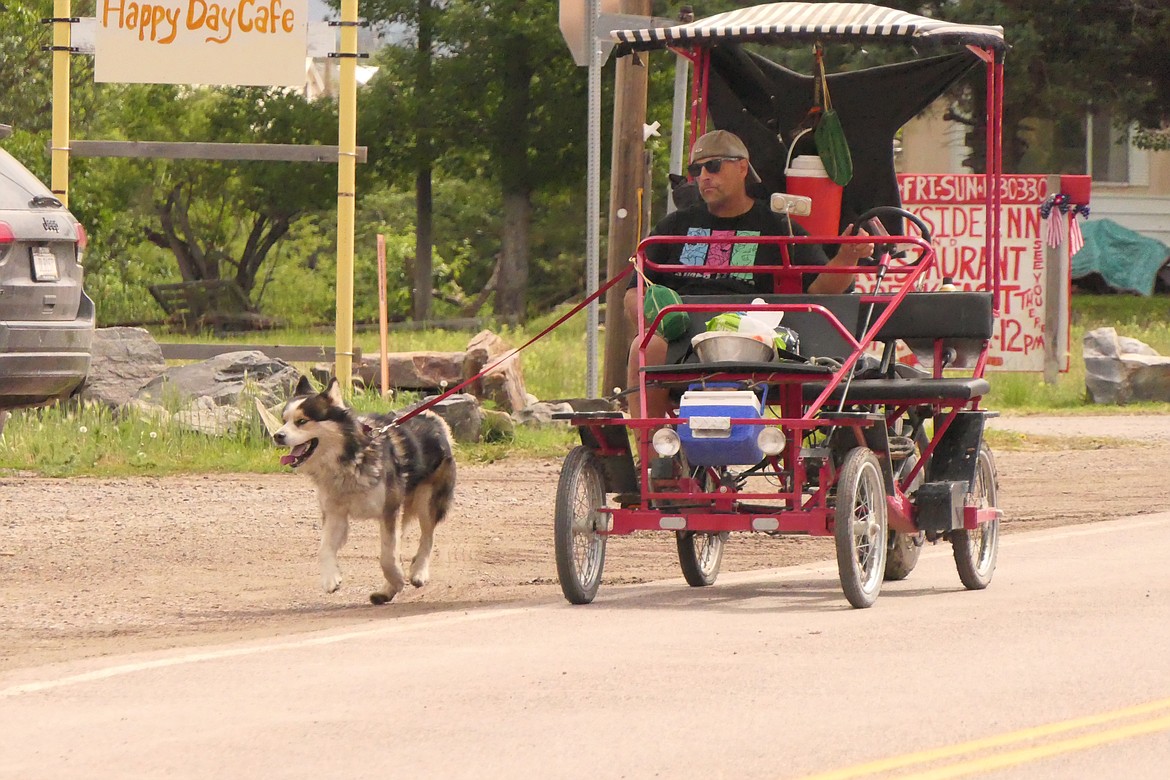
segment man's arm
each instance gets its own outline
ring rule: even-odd
[[[829,294],[846,292],[855,281],[855,274],[849,273],[823,273],[818,275],[808,287],[808,292],[818,294]],[[861,259],[872,255],[874,248],[873,243],[841,243],[836,255],[826,263],[826,267],[847,267],[856,266]],[[869,235],[863,228],[857,235]]]

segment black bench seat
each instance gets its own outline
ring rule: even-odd
[[[942,402],[949,401],[969,401],[982,396],[990,391],[990,384],[983,378],[881,378],[877,379],[855,379],[849,385],[847,399],[852,402],[865,403],[893,402],[921,400]],[[804,401],[814,401],[829,383],[817,380],[805,383],[802,387]],[[832,400],[840,400],[844,387],[844,381],[828,396]]]

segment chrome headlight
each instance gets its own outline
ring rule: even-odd
[[[772,456],[778,455],[784,450],[786,443],[785,436],[779,427],[769,426],[763,426],[758,435],[757,443],[760,449],[765,455]]]
[[[674,429],[668,428],[661,428],[653,434],[652,441],[653,448],[658,455],[664,457],[672,457],[679,452],[681,445],[680,437]]]

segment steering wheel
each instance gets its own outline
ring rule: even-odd
[[[893,206],[877,206],[866,211],[855,219],[849,226],[850,234],[855,234],[875,217],[890,216],[895,216],[903,218],[911,222],[919,229],[922,239],[929,245],[932,240],[930,230],[924,221],[916,215],[905,209]],[[888,242],[884,244],[875,242],[875,258],[887,252],[892,251],[894,244]],[[907,265],[914,266],[922,262],[927,252],[927,249],[919,249],[918,257]]]

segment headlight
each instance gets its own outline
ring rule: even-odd
[[[757,443],[761,451],[766,455],[773,456],[780,454],[784,450],[786,443],[785,436],[779,427],[767,426],[763,426],[758,436]]]
[[[652,439],[652,446],[657,454],[663,457],[672,457],[678,453],[680,449],[680,439],[676,431],[670,428],[662,428],[654,433]]]

